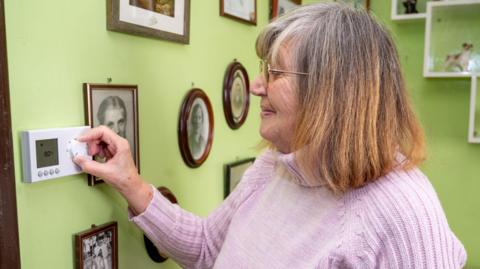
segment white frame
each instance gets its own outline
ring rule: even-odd
[[[471,85],[470,104],[469,119],[468,142],[471,143],[480,143],[480,136],[475,136],[474,131],[475,133],[475,114],[476,102],[478,79],[480,78],[475,75],[471,77],[472,81]]]
[[[432,14],[432,9],[439,6],[448,6],[469,5],[480,4],[480,0],[449,0],[451,1],[427,2],[427,10],[425,36],[424,59],[424,68],[423,73],[424,77],[469,77],[473,75],[473,72],[434,72],[429,70],[430,51],[431,43]]]

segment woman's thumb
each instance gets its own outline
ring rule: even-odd
[[[105,169],[104,164],[98,162],[93,160],[88,159],[80,155],[78,155],[73,158],[74,163],[75,163],[86,173],[94,175],[98,177],[104,177],[101,175],[105,174]]]

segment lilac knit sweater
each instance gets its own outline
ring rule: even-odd
[[[442,268],[462,268],[466,260],[466,253],[463,246],[450,229],[437,196],[429,181],[418,169],[393,171],[374,182],[340,196],[333,195],[324,185],[307,187],[291,155],[283,155],[268,151],[257,158],[254,165],[248,169],[239,185],[219,207],[206,218],[196,216],[171,203],[155,190],[154,196],[146,211],[136,217],[130,216],[132,221],[143,230],[161,252],[166,254],[185,268]]]

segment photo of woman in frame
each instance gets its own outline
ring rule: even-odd
[[[120,136],[126,139],[129,143],[132,154],[135,158],[135,163],[139,166],[138,155],[139,157],[138,134],[138,116],[137,85],[132,85],[90,84],[86,83],[84,86],[86,118],[87,124],[93,127],[103,125],[109,128]],[[89,175],[89,185],[94,185],[103,182],[102,180]],[[95,161],[104,162],[106,158],[99,156],[95,156]]]
[[[195,168],[200,166],[208,157],[213,141],[213,131],[214,123],[212,106],[207,96],[204,91],[198,88],[195,88],[188,91],[183,101],[180,111],[178,127],[178,141],[182,157],[185,163],[190,167]]]

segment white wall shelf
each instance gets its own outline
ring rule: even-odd
[[[424,77],[470,77],[475,73],[480,73],[480,0],[452,0],[450,1],[431,1],[427,3],[424,58]],[[445,60],[448,55],[452,55],[459,54],[462,50],[462,43],[474,44],[471,51],[467,69],[463,70],[458,67],[445,65]]]
[[[476,95],[479,91],[480,84],[479,82],[480,78],[480,74],[472,76],[471,90],[470,99],[469,124],[468,137],[468,143],[480,143],[480,95]]]
[[[405,12],[405,8],[402,0],[392,0],[391,7],[391,18],[393,21],[402,22],[409,21],[422,20],[426,18],[426,7],[428,0],[417,0],[417,4],[416,7],[419,13],[407,14]]]

